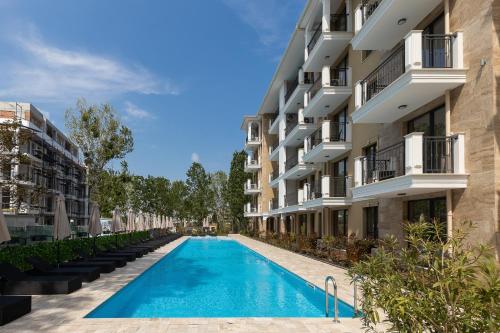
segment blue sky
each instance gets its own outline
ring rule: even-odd
[[[199,160],[209,171],[228,170],[233,151],[242,149],[244,137],[240,127],[243,114],[255,114],[306,0],[147,0],[83,0],[79,1],[57,0],[0,0],[0,100],[31,102],[41,109],[61,129],[64,125],[64,111],[75,104],[77,97],[84,97],[91,103],[109,102],[114,106],[121,118],[133,131],[135,139],[135,149],[127,158],[131,170],[136,174],[163,176],[173,179],[182,179],[193,160]]]

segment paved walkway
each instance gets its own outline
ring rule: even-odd
[[[33,296],[32,313],[0,328],[0,332],[10,333],[31,332],[97,333],[160,332],[174,333],[193,332],[292,332],[296,333],[309,332],[362,332],[360,319],[341,318],[341,323],[334,324],[331,318],[197,318],[105,319],[88,319],[84,316],[187,239],[183,237],[110,274],[102,274],[101,278],[89,284],[85,284],[81,289],[69,295],[43,296]],[[325,275],[334,275],[339,284],[339,297],[345,301],[352,303],[352,289],[343,275],[346,271],[263,243],[240,235],[230,235],[236,240],[304,278],[308,281],[322,287]]]

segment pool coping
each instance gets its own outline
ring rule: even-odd
[[[333,318],[299,318],[295,317],[281,318],[257,317],[215,318],[85,318],[85,316],[121,289],[187,240],[189,236],[184,236],[133,262],[111,273],[101,275],[101,278],[91,283],[85,283],[81,289],[68,295],[32,296],[32,313],[1,327],[2,332],[8,333],[29,332],[118,332],[122,333],[135,332],[235,332],[289,332],[293,330],[300,332],[364,332],[360,319],[341,318],[341,322],[333,324]],[[282,265],[259,251],[255,251],[288,270],[286,266]],[[307,281],[300,273],[296,275]]]

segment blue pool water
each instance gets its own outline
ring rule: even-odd
[[[322,289],[312,287],[304,280],[235,241],[227,238],[207,238],[190,238],[86,316],[89,318],[148,318],[187,317],[324,317],[325,296]],[[339,317],[353,317],[353,308],[339,300]],[[329,303],[333,314],[333,297],[330,296]]]

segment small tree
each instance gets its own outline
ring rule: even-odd
[[[227,217],[229,214],[229,207],[225,193],[227,191],[228,179],[226,173],[222,171],[219,171],[211,174],[210,181],[211,193],[212,191],[214,205],[213,205],[211,213],[214,219],[218,226],[218,230],[225,231],[225,226]]]
[[[247,155],[245,151],[233,152],[228,181],[227,188],[225,192],[225,197],[230,209],[233,228],[233,232],[237,232],[246,229],[246,220],[244,216],[244,206],[248,201],[248,197],[244,193],[244,185],[249,175],[244,170],[244,165]]]
[[[133,139],[131,130],[121,123],[111,105],[105,104],[100,106],[92,105],[89,106],[84,99],[78,99],[76,106],[76,110],[68,109],[65,116],[66,120],[66,126],[69,131],[69,135],[71,139],[82,151],[85,165],[88,170],[88,182],[91,193],[93,197],[92,191],[96,191],[105,167],[112,159],[120,159],[133,150]]]
[[[465,224],[458,230],[454,230],[453,235],[447,239],[443,239],[439,224],[422,222],[405,224],[407,246],[402,248],[396,239],[391,237],[383,241],[375,254],[367,259],[354,265],[349,272],[352,278],[361,276],[360,285],[363,294],[362,309],[365,315],[364,324],[372,330],[381,320],[376,309],[383,309],[393,331],[404,332],[498,332],[500,328],[500,279],[498,267],[486,247],[468,245],[465,240],[470,232],[471,224]]]
[[[99,205],[103,216],[108,217],[112,217],[112,211],[118,206],[122,211],[126,211],[129,199],[128,190],[128,185],[131,181],[131,176],[128,170],[127,163],[123,161],[121,164],[121,171],[118,172],[111,169],[103,171],[100,176],[100,181],[97,185],[97,189],[95,192],[94,199]]]

